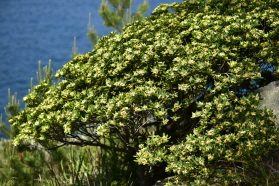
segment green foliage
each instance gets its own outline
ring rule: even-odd
[[[102,3],[100,7],[99,13],[103,19],[104,21],[104,25],[108,27],[112,27],[116,29],[119,32],[123,32],[122,28],[126,25],[133,22],[137,20],[142,20],[145,18],[144,14],[148,12],[149,8],[149,6],[146,0],[137,7],[137,11],[136,13],[132,13],[132,5],[133,1],[131,0],[110,0],[108,1],[102,0]],[[97,31],[96,31],[92,25],[91,17],[91,13],[89,14],[88,31],[87,35],[93,46],[94,47],[97,42],[99,38]]]
[[[166,163],[166,171],[176,175],[178,179],[186,180],[191,185],[204,185],[218,183],[222,185],[244,182],[248,182],[244,169],[254,171],[251,161],[259,161],[267,156],[268,152],[278,145],[277,130],[272,112],[258,109],[259,99],[250,92],[270,81],[265,75],[268,70],[274,76],[278,74],[279,50],[279,5],[277,1],[249,0],[218,1],[214,0],[191,0],[180,3],[163,4],[157,8],[150,17],[141,21],[136,21],[123,28],[123,34],[114,32],[98,41],[94,50],[83,55],[77,55],[60,70],[54,76],[62,81],[56,85],[50,86],[44,81],[35,87],[33,92],[24,98],[27,108],[9,121],[21,131],[14,141],[15,146],[26,140],[33,139],[39,142],[54,141],[59,145],[65,144],[98,146],[104,149],[125,153],[130,158],[135,155],[139,164],[150,165],[150,172],[146,167],[138,174],[144,186],[147,178],[154,181],[164,174],[156,175],[152,169]],[[103,5],[103,11],[115,18],[114,22],[118,24],[118,17]],[[114,139],[120,142],[112,146],[106,141]],[[130,6],[123,1],[122,8]]]
[[[49,151],[34,149],[30,150],[30,143],[22,143],[16,147],[11,146],[11,141],[4,144],[7,151],[11,150],[14,154],[10,155],[13,159],[17,160],[17,163],[9,162],[8,161],[3,164],[3,168],[0,171],[6,177],[1,180],[1,185],[15,185],[22,184],[35,185],[39,184],[54,185],[99,185],[129,185],[134,182],[129,179],[137,180],[135,173],[133,175],[135,163],[127,155],[120,152],[113,151],[102,149],[88,148],[90,153],[86,152],[87,158],[84,157],[85,152],[80,148],[67,148],[61,148],[57,151]],[[37,78],[38,84],[42,83],[47,87],[54,84],[51,65],[51,60],[46,67],[42,68],[39,60],[38,67]],[[16,94],[12,97],[9,90],[9,103],[5,110],[8,116],[8,120],[17,115],[21,111],[19,101],[17,102]],[[148,7],[146,3],[139,5],[137,16],[132,15],[130,9],[125,7],[125,11],[131,13],[123,15],[127,19],[130,15],[130,21],[141,18],[140,16],[147,11]],[[2,122],[2,116],[1,119],[1,131],[5,133],[10,138],[12,138],[18,134],[18,127],[10,127],[6,124]],[[91,25],[91,21],[90,19],[88,27],[89,31],[88,36],[91,41],[93,41],[93,47],[98,39],[98,35]],[[30,94],[34,91],[33,78],[31,78],[30,84],[30,88],[28,92]],[[73,57],[77,55],[76,38],[74,38]],[[29,167],[31,167],[34,166],[34,170],[37,170],[39,175],[34,176],[32,171],[30,172]],[[53,142],[40,142],[47,147],[53,147]],[[36,167],[30,160],[26,160],[30,158],[37,161],[37,163],[44,163]],[[42,156],[40,152],[49,153],[50,161],[46,160],[46,157]],[[108,139],[109,143],[111,147],[116,145],[115,140]],[[5,159],[9,159],[2,151],[1,153],[1,157],[5,157]],[[43,94],[38,94],[38,101],[42,99]],[[13,163],[14,167],[10,168],[8,165]],[[118,8],[115,12],[124,10]],[[20,161],[18,161],[19,157],[15,154],[20,154]],[[96,156],[98,156],[98,161],[95,160]],[[120,163],[122,165],[116,164],[114,162]],[[37,149],[38,144],[34,145]],[[93,161],[96,165],[91,164]],[[107,16],[107,20],[111,19]],[[119,4],[121,2],[115,2]],[[27,180],[26,182],[22,180]]]
[[[149,6],[148,5],[147,0],[143,0],[145,1],[137,7],[137,12],[132,14],[132,0],[112,0],[108,1],[102,0],[102,3],[99,12],[104,21],[104,25],[108,27],[112,27],[116,29],[117,31],[122,32],[122,28],[129,23],[130,23],[137,20],[143,20],[144,18],[144,14],[149,10]],[[111,9],[112,6],[112,11]]]
[[[136,180],[133,168],[131,165],[132,161],[126,158],[125,154],[112,151],[108,151],[101,149],[98,147],[82,147],[68,146],[53,150],[46,150],[43,148],[38,148],[38,144],[26,144],[24,151],[12,145],[12,141],[2,139],[0,143],[0,152],[1,156],[0,163],[0,186],[23,186],[27,185],[34,186],[46,185],[47,186],[58,186],[62,185],[77,186],[114,185],[124,185],[129,186],[133,184],[132,180]]]
[[[11,96],[10,89],[8,89],[8,104],[4,109],[7,116],[7,120],[11,119],[11,118],[19,113],[21,109],[20,108],[20,103],[18,99],[17,101],[17,93],[13,93],[15,94]],[[0,132],[6,136],[7,138],[11,138],[15,137],[18,133],[18,130],[11,130],[11,127],[6,125],[2,120],[2,115],[0,115]]]
[[[16,93],[12,96],[11,97],[10,89],[8,89],[8,104],[6,108],[5,109],[6,114],[8,119],[10,119],[14,116],[18,114],[20,110],[20,104],[18,99],[17,101],[17,93]]]
[[[88,31],[87,35],[90,41],[91,42],[93,47],[94,47],[97,42],[99,38],[98,34],[96,30],[94,30],[94,26],[93,28],[91,18],[91,13],[89,13],[89,19],[87,27],[88,25]]]
[[[132,161],[129,161],[126,157],[124,153],[120,153],[113,151],[107,151],[98,147],[83,147],[70,146],[57,149],[60,155],[56,157],[60,160],[59,171],[55,170],[55,167],[51,167],[50,163],[49,168],[54,174],[50,177],[43,177],[43,180],[49,180],[49,185],[77,185],[81,186],[88,185],[86,186],[105,185],[113,185],[118,183],[122,183],[128,186],[132,182],[131,179],[135,180],[136,175],[132,175],[134,170],[131,166]],[[64,159],[60,158],[64,156]]]
[[[39,84],[44,81],[48,82],[50,85],[54,83],[53,80],[53,75],[52,62],[53,61],[49,60],[48,65],[42,68],[41,63],[41,61],[38,62],[38,72],[36,72],[36,75],[38,83]],[[33,87],[31,84],[31,91]]]
[[[39,176],[44,170],[43,164],[43,160],[44,154],[40,151],[36,151],[32,148],[27,149],[23,152],[16,147],[12,145],[11,141],[5,140],[2,139],[0,143],[0,152],[1,156],[0,163],[0,178],[1,176],[0,184],[4,186],[13,186],[38,185],[39,181]]]
[[[0,175],[1,179],[0,184],[8,186],[15,185],[40,185],[41,181],[40,176],[46,172],[47,168],[44,164],[45,162],[45,151],[37,150],[38,146],[26,141],[18,146],[16,147],[12,145],[12,140],[15,136],[19,134],[18,128],[10,126],[2,122],[2,118],[0,118],[1,122],[0,130],[5,136],[11,140],[6,140],[2,139],[0,143],[0,153],[1,157],[0,164]],[[17,100],[17,92],[12,97],[9,89],[8,91],[8,104],[5,108],[6,115],[8,120],[18,115],[21,110],[19,100]],[[38,68],[37,77],[38,83],[47,82],[49,86],[53,83],[52,76],[51,60],[46,67],[41,68],[41,63],[39,60],[38,64]],[[33,92],[33,80],[31,77],[29,93]]]
[[[72,58],[75,57],[78,53],[78,48],[76,46],[76,37],[74,37],[74,42],[72,50],[72,54],[74,54],[70,57]],[[93,33],[93,32],[92,31],[92,33]]]
[[[43,67],[41,65],[41,61],[38,62],[38,72],[36,73],[38,85],[42,82],[46,82],[49,86],[53,84],[54,84],[53,77],[53,73],[52,64],[51,60],[50,60],[47,66]],[[6,107],[4,109],[7,116],[7,120],[8,120],[19,114],[21,110],[20,106],[20,102],[17,98],[17,93],[15,93],[11,97],[11,93],[9,88],[8,91],[8,103]],[[13,139],[19,132],[17,127],[12,127],[2,122],[2,115],[0,118],[0,132],[4,134],[7,138]],[[28,91],[29,95],[33,90],[34,86],[33,85],[33,78],[31,78],[30,83],[30,88]]]
[[[243,175],[244,167],[247,172],[251,172],[255,168],[250,166],[255,164],[255,162],[261,162],[263,157],[267,156],[271,149],[278,145],[277,137],[278,131],[270,127],[274,125],[274,119],[269,111],[258,109],[258,97],[252,96],[238,98],[232,93],[227,94],[222,93],[211,102],[198,102],[198,111],[191,117],[200,119],[192,133],[186,136],[186,140],[177,145],[173,145],[169,148],[169,152],[161,152],[161,148],[153,150],[154,144],[159,144],[168,142],[166,137],[153,136],[147,141],[146,146],[140,146],[141,150],[137,154],[137,161],[141,164],[153,164],[159,161],[166,161],[169,165],[165,170],[172,171],[189,179],[190,181],[194,176],[195,180],[191,185],[203,185],[217,183],[224,185],[235,182],[238,183],[246,181],[246,175]],[[262,182],[253,184],[256,185],[261,184]]]
[[[109,151],[101,149],[98,147],[61,147],[56,150],[47,150],[41,147],[39,149],[39,144],[30,143],[26,141],[15,148],[12,144],[12,139],[19,133],[16,127],[10,127],[3,123],[2,122],[2,118],[0,118],[1,124],[1,131],[8,136],[11,140],[6,140],[2,139],[0,143],[0,154],[1,158],[0,163],[0,176],[1,178],[0,185],[6,186],[19,185],[48,185],[52,186],[65,185],[111,185],[116,184],[129,185],[130,179],[136,180],[136,175],[131,175],[134,170],[135,163],[127,158],[125,154],[113,151]],[[52,77],[51,61],[49,61],[48,65],[42,68],[40,61],[38,64],[37,80],[39,84],[43,82],[49,85],[54,84]],[[8,105],[5,109],[7,115],[9,119],[17,115],[20,111],[20,107],[16,92],[12,97],[8,89]],[[29,93],[33,92],[33,81],[31,78]],[[116,142],[112,140],[108,143],[112,146],[116,146]],[[49,148],[51,144],[45,141],[44,145],[48,145]],[[116,161],[120,164],[115,164]]]

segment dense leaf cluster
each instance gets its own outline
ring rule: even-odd
[[[93,145],[110,148],[107,144],[103,143],[103,138],[118,138],[123,145],[113,149],[137,155],[138,164],[155,164],[162,161],[168,162],[166,170],[187,177],[194,177],[193,184],[200,185],[217,182],[227,184],[233,179],[236,182],[243,181],[237,167],[243,167],[250,158],[259,159],[276,143],[276,131],[271,111],[259,110],[257,96],[249,95],[252,90],[271,81],[269,74],[276,75],[279,58],[279,2],[275,0],[188,0],[181,3],[163,4],[153,11],[153,15],[142,21],[137,21],[125,27],[120,35],[114,32],[98,41],[93,51],[77,56],[56,73],[56,78],[62,79],[59,84],[50,87],[45,81],[34,88],[33,92],[24,98],[28,108],[10,121],[21,130],[13,143],[17,144],[26,139],[35,139],[39,141],[54,140],[64,144]],[[151,132],[155,133],[143,145]]]

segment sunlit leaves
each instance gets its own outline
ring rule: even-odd
[[[137,21],[126,26],[121,34],[113,32],[99,40],[94,50],[83,55],[78,55],[57,72],[56,77],[62,79],[58,85],[47,87],[42,83],[35,88],[34,92],[24,98],[28,108],[11,122],[22,130],[15,140],[15,144],[25,139],[45,139],[53,137],[53,131],[58,131],[65,136],[84,134],[96,140],[100,136],[119,138],[128,147],[138,151],[137,161],[142,164],[152,164],[163,161],[168,163],[166,170],[176,174],[194,178],[193,185],[202,185],[208,181],[228,184],[230,180],[241,181],[238,170],[233,173],[234,164],[239,163],[243,166],[250,156],[257,159],[264,155],[276,142],[273,115],[267,110],[258,110],[258,96],[247,96],[253,88],[263,85],[256,83],[263,79],[263,70],[267,64],[273,67],[278,73],[278,31],[278,5],[272,1],[250,0],[219,1],[215,0],[207,1],[192,0],[168,5],[162,4],[154,11],[152,16],[142,21]],[[153,129],[160,135],[152,134],[145,144],[141,140],[147,138]],[[173,126],[177,127],[163,131],[164,127]],[[240,94],[241,90],[248,94]],[[161,136],[168,132],[169,136]],[[265,147],[267,151],[260,151]]]

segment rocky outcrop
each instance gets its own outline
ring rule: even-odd
[[[267,85],[256,90],[255,92],[257,95],[258,93],[261,100],[260,104],[260,108],[265,108],[273,110],[273,112],[276,117],[276,123],[279,127],[279,81],[273,81]]]

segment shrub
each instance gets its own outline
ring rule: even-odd
[[[42,143],[53,141],[64,144],[100,146],[102,148],[127,153],[130,157],[136,155],[139,164],[149,164],[150,168],[139,166],[138,172],[141,183],[146,185],[168,175],[164,173],[164,169],[185,179],[190,179],[193,185],[204,185],[215,182],[227,185],[233,182],[243,182],[245,176],[240,172],[245,168],[249,169],[249,157],[257,161],[264,157],[277,143],[277,131],[271,111],[258,109],[258,98],[251,91],[271,81],[278,73],[278,42],[279,6],[278,1],[254,0],[192,0],[179,3],[163,4],[154,10],[153,15],[142,21],[137,21],[126,26],[120,34],[114,32],[98,41],[94,50],[83,55],[78,55],[55,74],[61,80],[59,84],[51,86],[44,82],[35,87],[33,92],[24,98],[28,107],[17,116],[10,120],[20,131],[14,141],[15,146],[25,139],[34,139]],[[104,143],[104,139],[116,139],[120,141],[118,147]]]

